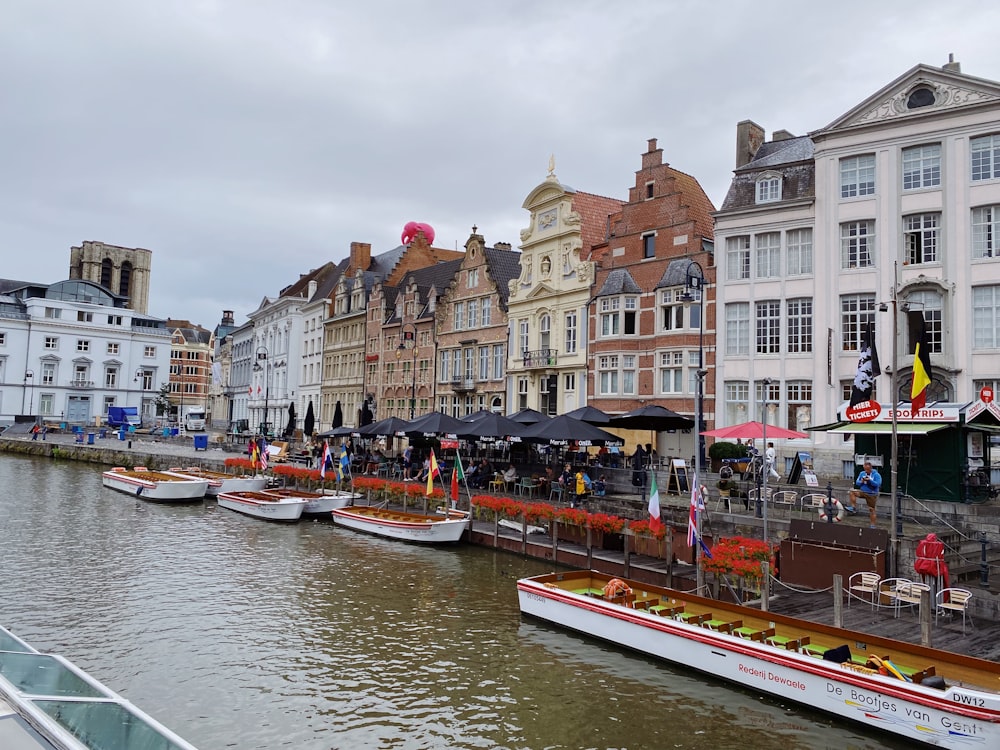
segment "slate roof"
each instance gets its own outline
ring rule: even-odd
[[[736,170],[738,172],[755,171],[803,161],[812,160],[814,152],[814,144],[811,138],[807,136],[800,136],[783,140],[767,142],[761,145],[751,161]]]
[[[655,289],[670,287],[685,286],[687,282],[687,272],[691,262],[690,258],[679,258],[670,261]]]
[[[599,297],[626,294],[641,294],[642,290],[626,268],[615,268],[609,272],[601,288],[595,296]]]
[[[187,320],[177,319],[166,319],[166,328],[172,332],[179,331],[187,343],[195,343],[208,344],[211,339],[211,332],[208,330]]]
[[[734,177],[720,211],[756,206],[756,181],[762,172],[771,171],[780,173],[782,177],[782,200],[768,205],[776,207],[787,201],[815,198],[815,164],[813,160],[814,143],[807,135],[779,141],[774,141],[763,144],[750,162],[734,171]]]
[[[509,294],[509,281],[518,278],[521,272],[520,259],[520,253],[515,251],[495,248],[484,248],[490,277],[496,285],[498,290],[499,302],[502,308],[506,311]]]
[[[349,265],[351,259],[345,258],[336,265],[321,273],[317,279],[317,286],[316,291],[309,301],[312,302],[331,298],[333,290],[336,286],[340,278]],[[322,268],[326,269],[332,264],[327,264]]]

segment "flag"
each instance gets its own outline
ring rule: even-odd
[[[881,374],[881,370],[876,347],[873,322],[868,322],[862,340],[857,370],[853,383],[850,400],[851,406],[871,399],[875,382],[875,378]]]
[[[261,472],[265,471],[268,467],[268,448],[265,440],[260,442],[258,447],[259,455],[259,461]]]
[[[248,397],[252,399],[253,393],[252,385],[248,385]]]
[[[258,383],[257,390],[257,397],[259,398],[261,394],[262,390],[261,386]]]
[[[931,383],[931,366],[925,321],[922,311],[910,311],[908,315],[909,329],[916,337],[910,398],[911,402],[911,413],[915,413],[924,407],[926,403],[927,388]]]
[[[324,441],[321,461],[320,472],[321,478],[325,480],[326,472],[328,464],[332,465],[332,460],[329,448],[328,442]]]
[[[460,458],[456,450],[456,455],[454,463],[454,468],[452,472],[450,493],[453,503],[457,503],[459,496],[459,482],[460,478],[464,479]]]
[[[440,476],[440,472],[433,449],[431,449],[429,462],[430,464],[430,469],[428,473],[427,482],[426,495],[429,496],[433,493],[433,483],[435,476]]]
[[[346,445],[341,445],[340,464],[340,480],[343,481],[346,476],[351,473],[350,470],[350,459],[348,454]]]
[[[698,495],[697,486],[692,486],[691,499],[689,512],[687,542],[689,547],[694,548],[695,544],[698,539],[697,524],[698,502]]]
[[[651,492],[648,507],[650,518],[649,525],[652,532],[657,533],[663,529],[659,499],[659,495],[655,477],[655,472],[652,472],[651,487]]]

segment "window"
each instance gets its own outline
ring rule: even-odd
[[[811,413],[812,383],[808,381],[789,381],[786,386],[786,428],[794,430],[803,431],[811,425]]]
[[[0,331],[0,346],[5,346],[6,344],[6,332],[4,332]]]
[[[576,390],[576,373],[569,373],[564,375],[564,391],[571,392]]]
[[[518,321],[519,329],[519,348],[523,356],[526,356],[529,349],[529,323],[528,319],[521,319]]]
[[[56,363],[50,362],[45,362],[42,365],[41,384],[46,385],[54,385],[56,378]]]
[[[684,381],[684,357],[682,351],[660,352],[659,359],[659,371],[660,393],[665,394],[676,394],[683,393]]]
[[[655,257],[655,234],[650,233],[642,235],[643,254],[642,258],[651,258]]]
[[[118,355],[120,350],[120,343],[108,342],[106,348],[106,353],[110,355]]]
[[[788,299],[786,304],[787,314],[787,353],[807,353],[812,352],[812,345],[813,329],[812,318],[813,300],[810,298]]]
[[[123,317],[120,315],[109,315],[107,320],[109,325],[120,326],[123,324]]]
[[[58,337],[46,336],[44,339],[44,348],[48,350],[54,350],[58,349]]]
[[[478,378],[481,382],[489,379],[490,367],[489,347],[485,346],[481,346],[478,350]]]
[[[39,404],[39,410],[41,415],[50,416],[54,414],[54,394],[48,393],[44,393],[40,395]]]
[[[77,322],[93,322],[93,312],[77,311]]]
[[[483,327],[491,325],[491,298],[486,297],[481,299],[481,323]]]
[[[847,269],[852,268],[869,267],[873,265],[873,250],[875,246],[875,223],[872,219],[867,221],[849,222],[841,224],[841,267]]]
[[[972,208],[972,258],[984,258],[997,257],[1000,249],[1000,205]]]
[[[505,349],[504,344],[493,345],[493,360],[492,379],[499,380],[504,377]]]
[[[80,363],[74,366],[73,384],[80,386],[90,386],[89,375],[89,365]]]
[[[939,253],[939,213],[928,213],[904,217],[904,237],[905,259],[910,264],[932,263],[940,260]]]
[[[769,174],[763,177],[759,178],[756,184],[756,204],[772,202],[781,200],[781,177]]]
[[[467,289],[473,290],[478,287],[479,281],[479,269],[468,269],[467,276]]]
[[[931,144],[903,149],[902,155],[903,165],[903,189],[907,190],[940,186],[941,169],[940,144]]]
[[[551,318],[547,313],[541,316],[539,321],[540,349],[545,350],[549,350],[551,341]]]
[[[749,420],[748,408],[749,398],[749,383],[744,381],[728,381],[724,385],[726,420],[728,424],[740,424]]]
[[[466,307],[465,302],[457,302],[454,306],[454,330],[461,330],[465,328],[465,311]]]
[[[866,326],[870,323],[874,324],[875,306],[875,294],[853,294],[841,296],[842,350],[846,352],[856,352],[860,350],[862,337]]]
[[[478,320],[479,306],[477,300],[471,300],[468,304],[468,328],[473,330],[479,328],[479,318]]]
[[[528,406],[528,378],[518,378],[517,384],[518,388],[518,409],[526,409]]]
[[[1000,178],[1000,135],[996,134],[972,139],[970,143],[971,161],[971,179],[975,181]]]
[[[661,305],[661,322],[662,330],[668,331],[678,330],[684,328],[685,314],[684,316],[685,306],[682,300],[684,294],[683,290],[677,289],[663,290],[660,297]],[[692,290],[699,293],[701,290]]]
[[[156,358],[156,346],[145,346],[143,354],[144,358]]]
[[[474,365],[475,357],[475,350],[471,347],[463,348],[464,362],[463,376],[466,381],[473,380],[475,375],[475,369]]]
[[[813,273],[813,231],[810,227],[802,229],[791,230],[786,233],[787,267],[787,275],[801,275]]]
[[[577,349],[578,331],[577,312],[570,312],[565,315],[565,352],[571,354],[576,353]]]
[[[750,236],[739,236],[726,238],[727,278],[731,280],[750,279]]]
[[[621,299],[617,297],[602,298],[600,303],[601,337],[616,336],[620,334],[620,318],[618,312],[620,308]]]
[[[117,367],[107,367],[105,370],[105,387],[109,388],[113,388],[117,386],[119,371]]]
[[[841,159],[840,164],[840,174],[841,198],[850,198],[871,195],[875,194],[875,158],[873,154]]]
[[[153,378],[154,374],[152,370],[141,370],[140,385],[141,390],[148,391],[153,389]]]
[[[619,355],[611,355],[598,357],[599,383],[599,393],[603,395],[610,395],[619,393]]]
[[[622,356],[622,395],[634,395],[636,391],[636,367],[637,359],[636,355],[631,355],[627,354]]]
[[[778,277],[780,273],[780,234],[776,232],[764,233],[755,236],[756,276],[760,278]]]
[[[55,319],[61,318],[61,309],[57,308],[46,307],[44,311],[44,318]]]
[[[905,303],[909,303],[912,309],[922,312],[925,324],[925,331],[930,353],[941,353],[943,349],[943,310],[942,297],[938,292],[930,290],[909,292],[906,297]],[[909,347],[907,351],[913,352],[917,341],[918,332],[911,329],[909,339]]]
[[[647,182],[645,186],[646,196],[647,200],[654,198],[654,182]]]
[[[756,352],[760,354],[775,354],[780,352],[780,337],[781,305],[779,300],[756,302]]]
[[[726,303],[726,349],[728,354],[735,355],[749,355],[749,302]]]
[[[770,425],[777,425],[777,406],[780,400],[781,392],[780,383],[776,381],[766,384],[762,381],[755,382],[755,409],[759,409],[763,411],[758,414],[758,419]]]
[[[624,320],[623,331],[625,335],[635,335],[637,331],[636,327],[638,299],[637,297],[625,297],[624,302]]]

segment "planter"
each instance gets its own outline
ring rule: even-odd
[[[665,551],[665,541],[659,540],[654,537],[643,535],[632,536],[631,546],[633,553],[644,556],[659,559],[663,558]]]
[[[600,546],[601,549],[612,551],[624,551],[624,535],[620,533],[604,533],[593,531],[595,546]],[[603,537],[600,542],[596,541],[598,537]]]
[[[556,523],[556,538],[560,541],[586,546],[587,542],[587,530],[585,527],[565,525],[561,523]],[[599,541],[602,536],[600,532],[592,532],[592,541],[595,546],[599,545]]]

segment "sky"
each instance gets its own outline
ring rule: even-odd
[[[800,135],[823,127],[919,63],[941,66],[952,52],[966,74],[1000,81],[1000,57],[996,44],[1000,6],[977,2],[842,0],[838,3],[682,0],[488,2],[371,0],[5,0],[0,40],[0,277],[50,284],[67,278],[70,248],[86,240],[153,250],[149,313],[214,327],[228,309],[240,324],[259,304],[312,268],[347,257],[351,241],[370,242],[374,254],[395,248],[407,221],[432,224],[438,247],[461,249],[475,224],[488,243],[517,241],[528,220],[523,200],[545,177],[551,154],[559,181],[578,190],[625,199],[649,138],[657,138],[667,163],[697,178],[716,207],[722,203],[734,168],[736,123],[745,119]]]

